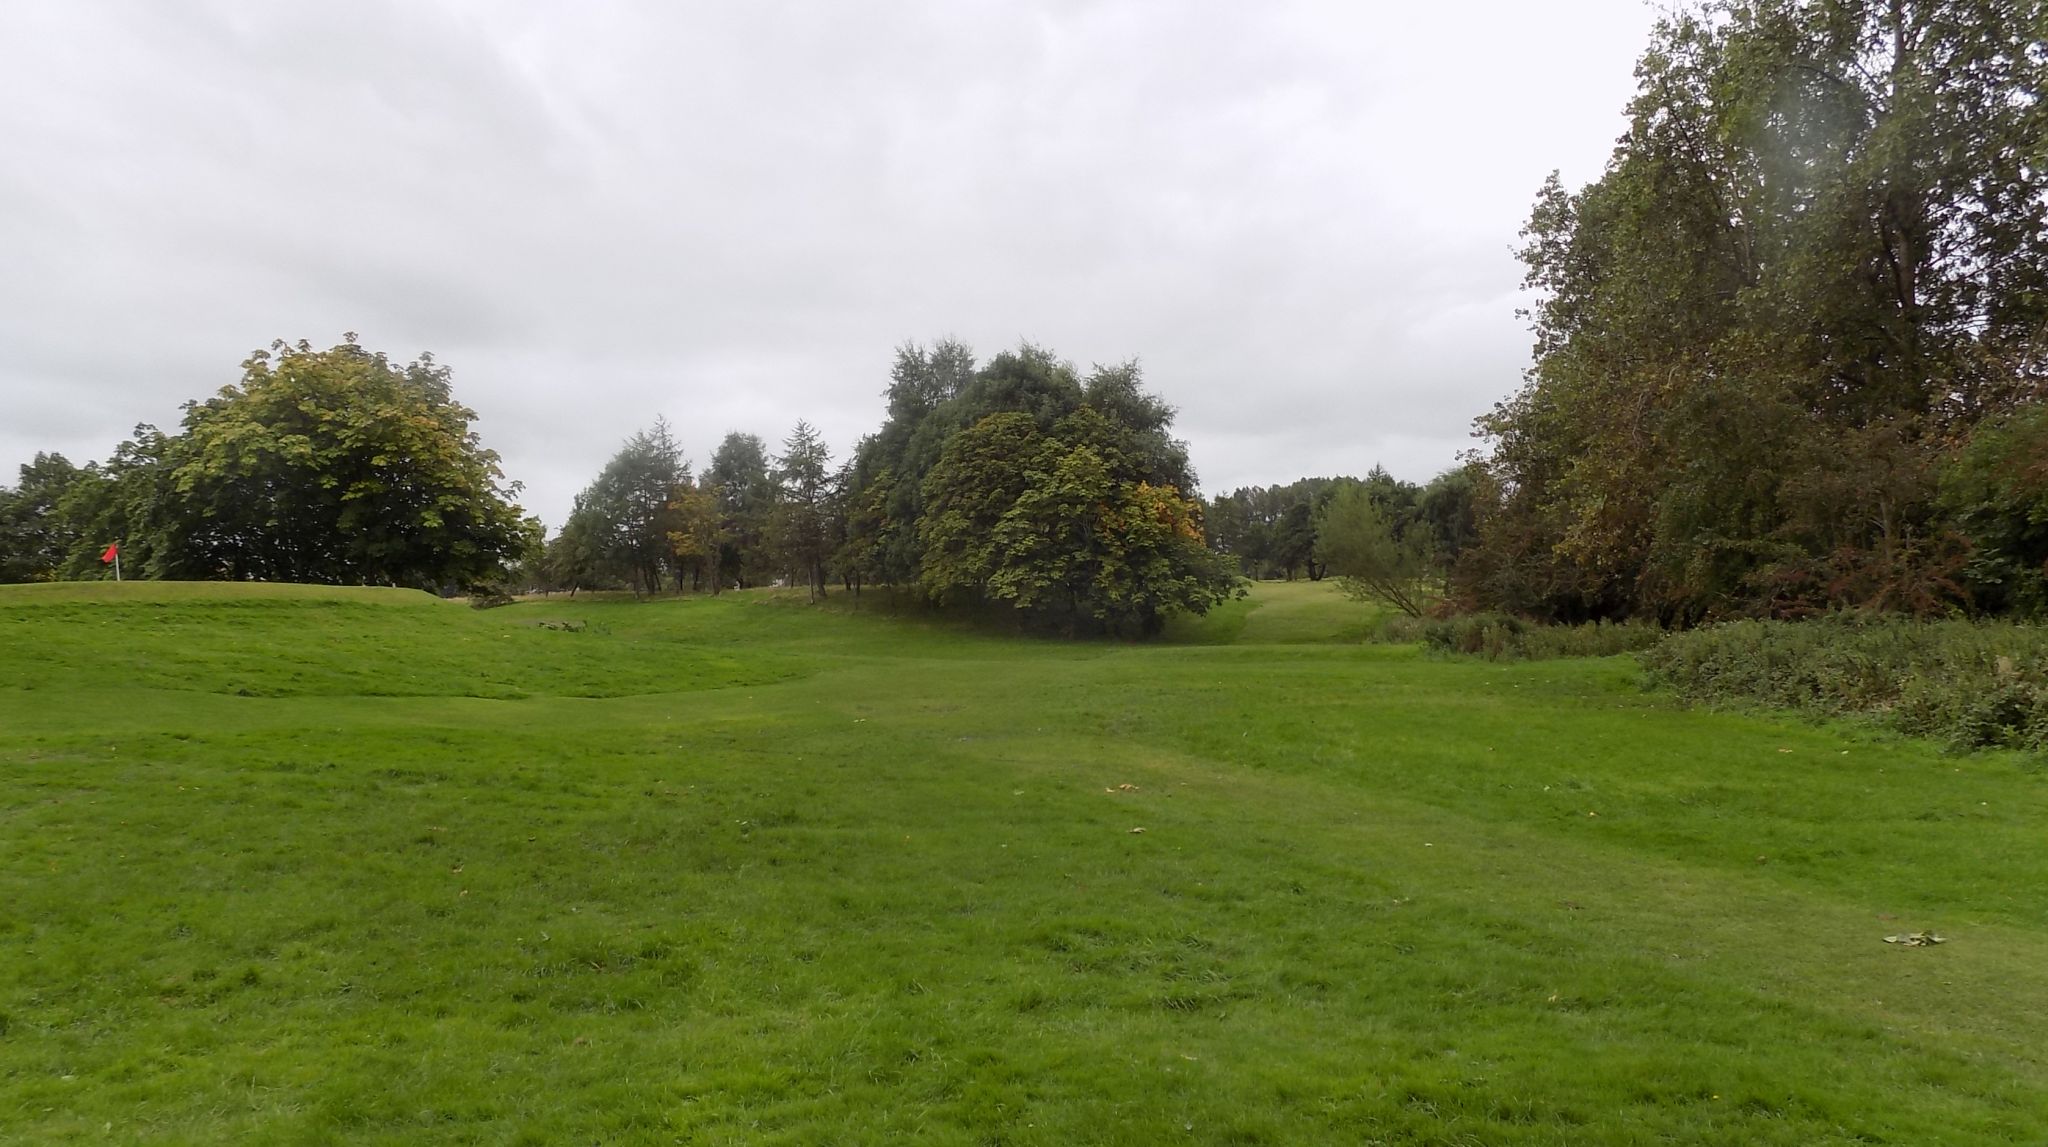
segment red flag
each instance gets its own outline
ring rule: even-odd
[[[111,563],[117,559],[119,552],[118,543],[113,543],[108,546],[101,556],[100,560],[104,563]]]

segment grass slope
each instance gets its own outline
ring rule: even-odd
[[[1762,718],[1685,711],[1640,690],[1623,660],[1496,665],[1344,643],[1359,615],[1324,589],[1271,586],[1155,646],[994,638],[872,608],[815,610],[753,595],[652,604],[543,602],[480,613],[384,591],[0,592],[0,1141],[383,1143],[2040,1143],[2048,1134],[2048,783],[2013,756],[1965,757]],[[1881,937],[1928,927],[1953,938],[1936,949],[1897,949]]]

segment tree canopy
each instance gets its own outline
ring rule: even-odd
[[[1493,448],[1479,477],[1478,526],[1484,542],[1462,562],[1462,593],[1473,602],[1556,619],[1651,614],[1672,622],[1748,613],[1792,615],[1848,605],[1935,612],[1977,602],[2035,600],[2013,586],[2017,565],[1971,558],[2008,545],[2010,515],[1961,504],[1990,487],[1942,473],[2003,449],[1969,444],[2041,398],[2047,377],[2037,345],[2048,324],[2048,64],[2040,50],[2048,22],[2040,5],[1987,0],[1873,4],[1836,0],[1727,0],[1668,16],[1641,62],[1629,126],[1600,180],[1572,192],[1553,179],[1541,190],[1524,235],[1537,358],[1521,390],[1479,421]]]
[[[1136,361],[1093,368],[1085,377],[1051,352],[1027,343],[976,368],[971,353],[957,343],[942,342],[931,348],[901,347],[888,393],[889,420],[861,443],[847,472],[844,561],[870,581],[910,585],[939,605],[976,604],[1010,608],[1022,622],[1074,632],[1152,633],[1174,612],[1201,613],[1236,590],[1234,571],[1204,545],[1203,506],[1195,497],[1185,444],[1170,436],[1173,409],[1144,389]]]
[[[449,371],[428,356],[400,366],[350,339],[327,350],[279,342],[245,360],[241,380],[206,400],[187,403],[179,432],[169,435],[145,425],[105,463],[75,469],[58,456],[41,456],[23,471],[21,487],[0,500],[0,575],[12,579],[93,575],[104,546],[120,543],[132,573],[148,577],[380,584],[451,590],[498,579],[538,541],[539,523],[522,515],[497,460],[470,427],[476,415],[452,397]]]

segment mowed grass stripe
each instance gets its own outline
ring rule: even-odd
[[[117,686],[0,690],[0,758],[11,780],[1,819],[0,1134],[43,1140],[387,1142],[1677,1142],[2032,1141],[2048,1123],[2040,1039],[2044,926],[2024,840],[2042,826],[2040,778],[2009,758],[1953,758],[1831,730],[1670,709],[1616,663],[1499,667],[1340,647],[1070,647],[741,601],[576,606],[607,631],[582,633],[651,678],[710,640],[801,669],[775,682],[614,698],[250,697]],[[1899,950],[1880,937],[1927,925],[1955,937],[1940,949]],[[555,603],[459,618],[499,626]],[[271,641],[298,628],[282,606]]]

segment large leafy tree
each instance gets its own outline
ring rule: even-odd
[[[974,352],[956,341],[944,338],[928,348],[911,342],[899,347],[884,394],[887,412],[883,427],[857,444],[848,472],[846,558],[861,579],[886,584],[916,582],[922,545],[916,532],[924,512],[921,483],[938,458],[947,437],[965,426],[966,411],[957,400],[976,375]]]
[[[1029,479],[1028,467],[1041,461],[1043,437],[1030,417],[1017,411],[988,416],[947,441],[942,457],[923,482],[924,513],[918,530],[923,542],[919,584],[935,600],[944,604],[975,600],[1000,567],[1002,556],[995,539],[995,528],[1023,494]]]
[[[1233,563],[1203,546],[1202,505],[1190,498],[1194,480],[1184,444],[1170,436],[1173,409],[1145,390],[1136,362],[1094,367],[1085,377],[1049,351],[1028,343],[997,355],[978,370],[966,348],[943,342],[929,352],[910,346],[900,352],[889,392],[891,420],[858,451],[847,501],[847,554],[882,580],[912,580],[937,603],[989,602],[1017,609],[1020,618],[1063,628],[1148,634],[1173,610],[1201,612],[1234,590]]]
[[[942,455],[924,481],[922,587],[940,602],[985,601],[1013,607],[1021,617],[1073,632],[1082,628],[1135,635],[1155,633],[1170,612],[1202,613],[1234,592],[1238,582],[1230,560],[1204,545],[1201,503],[1150,479],[1163,464],[1173,464],[1147,435],[1085,404],[1043,429],[1030,407],[991,414],[948,440]]]
[[[498,578],[538,540],[538,524],[522,515],[493,452],[483,447],[471,426],[475,413],[452,398],[449,371],[427,356],[401,366],[358,345],[353,338],[327,350],[280,342],[246,360],[242,380],[207,401],[187,404],[181,434],[162,440],[150,465],[162,467],[161,498],[148,507],[148,570],[153,576],[404,585],[431,588],[466,586]],[[126,498],[131,524],[138,506]]]

